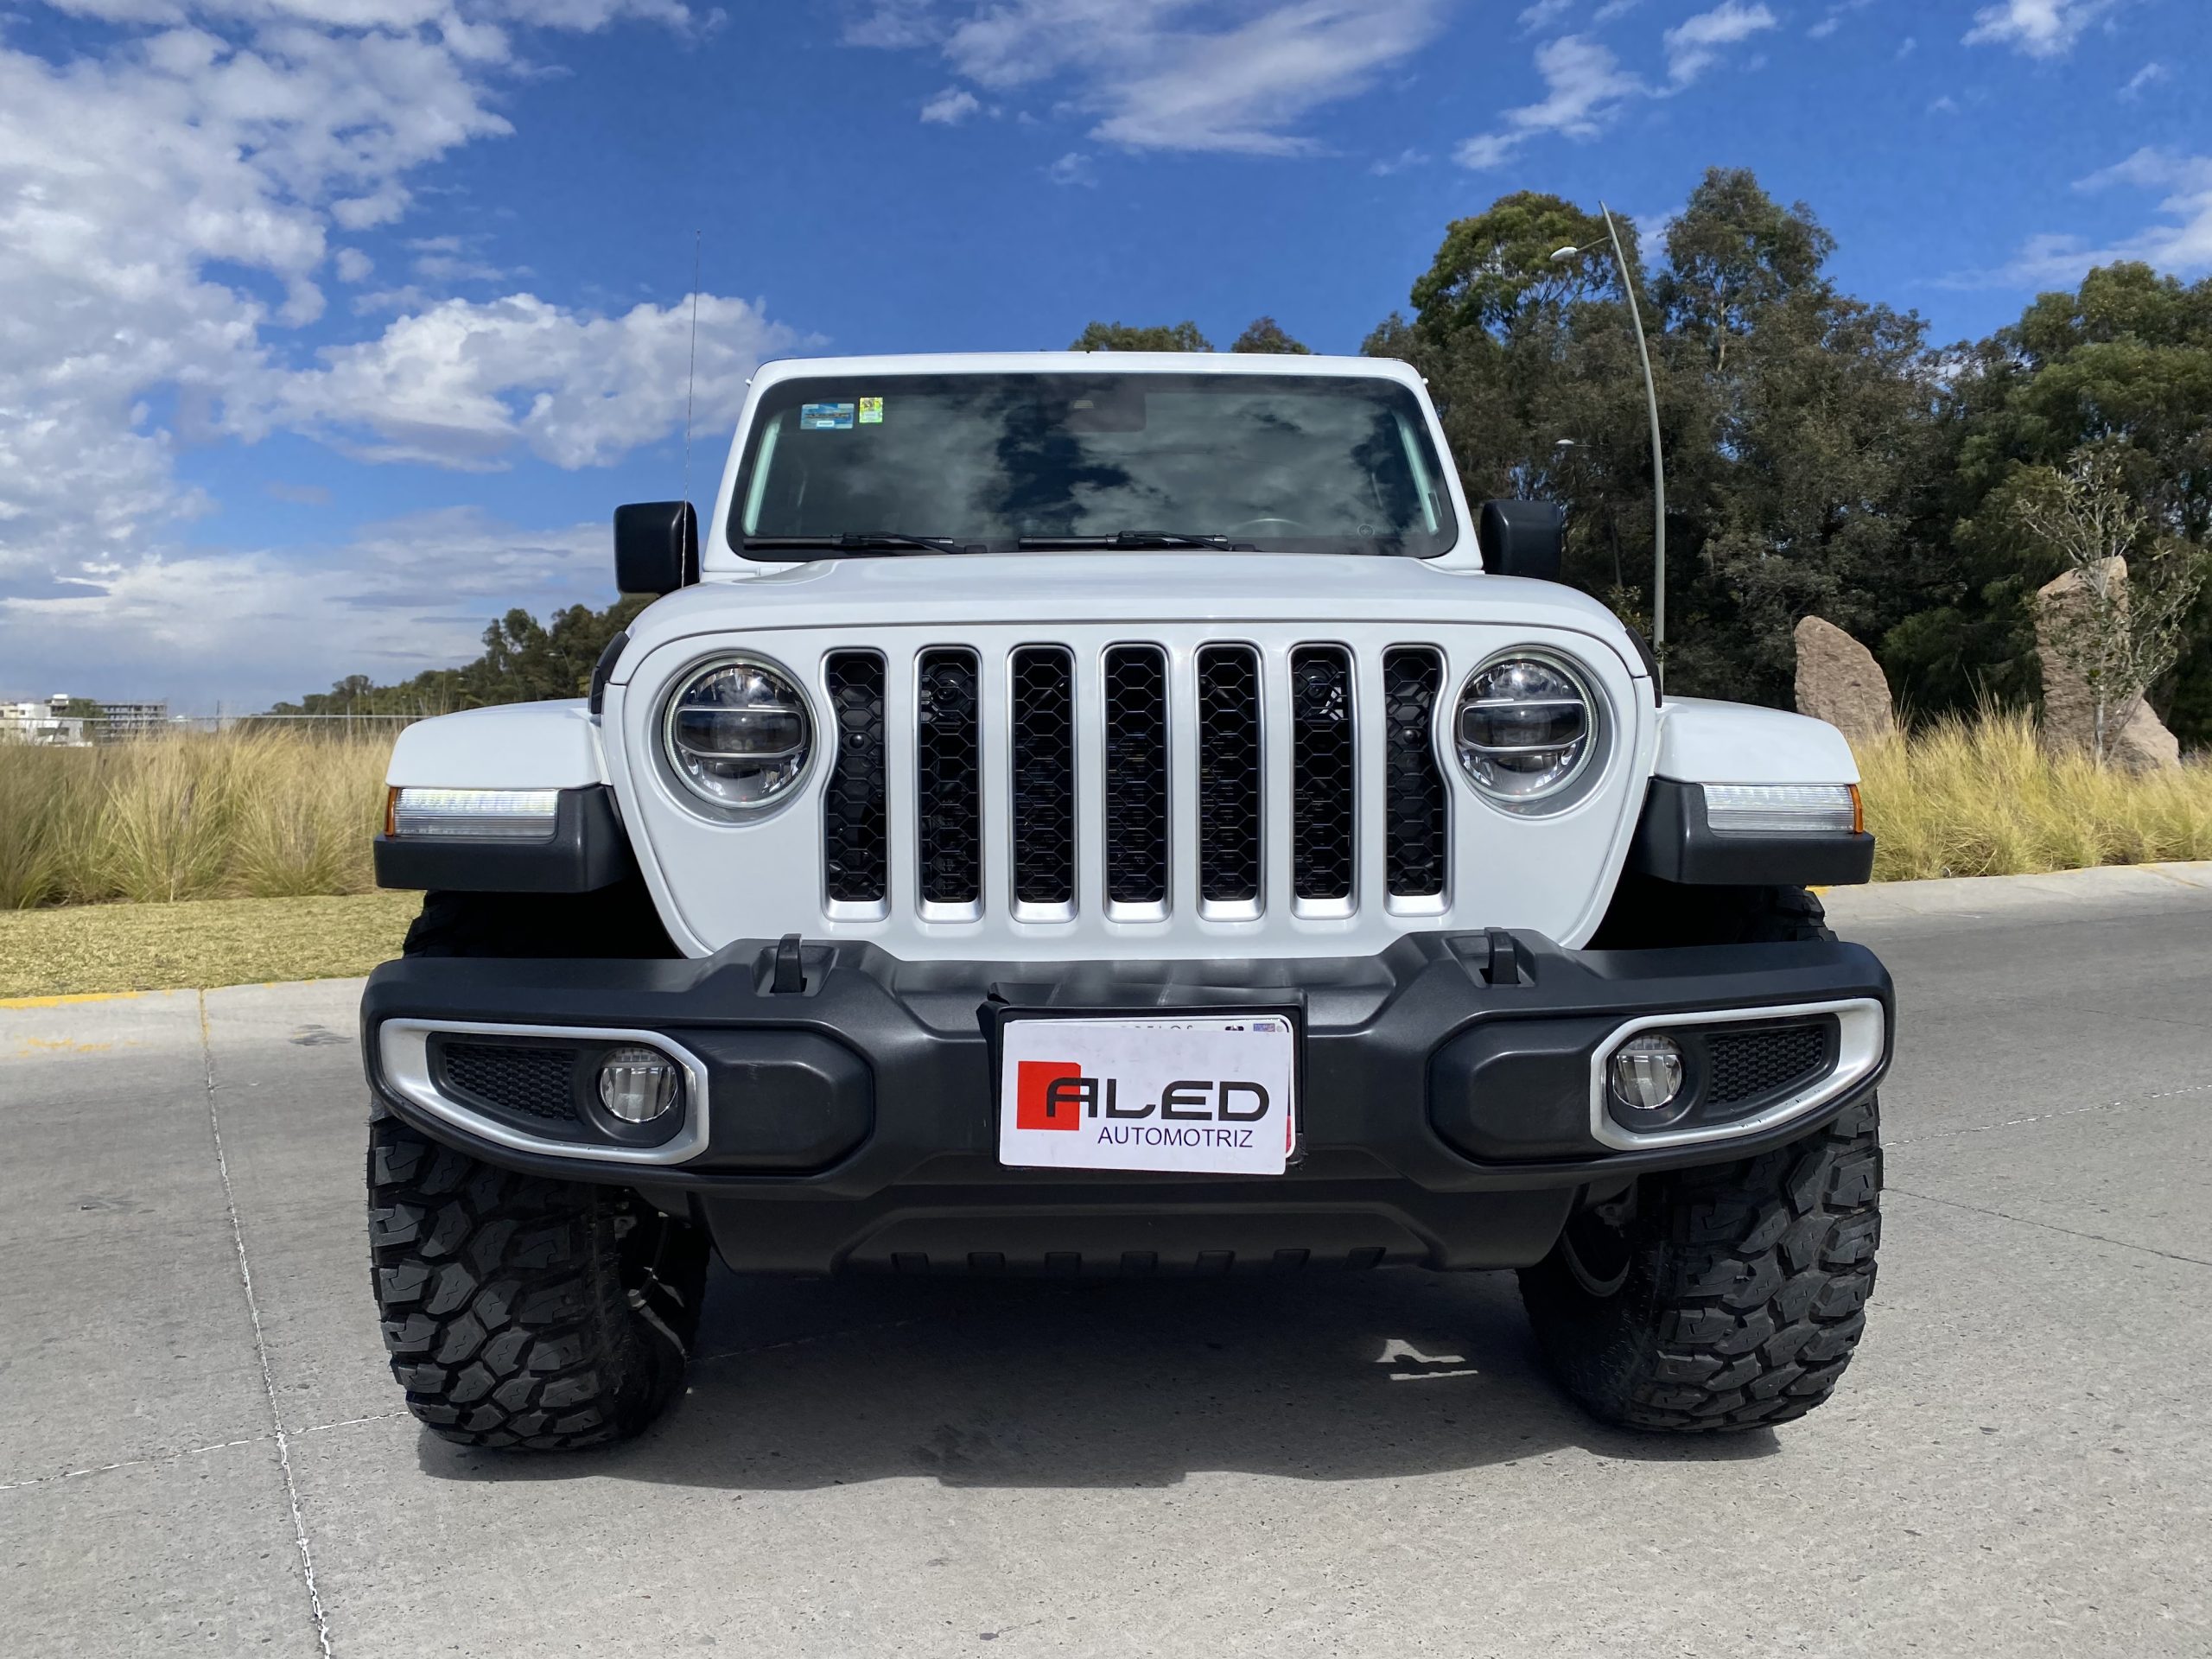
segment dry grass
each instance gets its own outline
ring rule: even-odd
[[[289,731],[174,737],[86,748],[0,747],[0,910],[127,900],[154,904],[202,899],[361,893],[374,887],[368,847],[379,819],[390,739],[323,737]]]
[[[359,976],[397,954],[407,925],[421,905],[417,893],[376,892],[355,896],[221,899],[176,903],[79,906],[0,912],[0,998],[213,987],[231,984]]]
[[[1992,713],[1970,721],[1947,720],[1859,753],[1867,826],[1877,836],[1876,880],[2037,873],[2095,866],[2212,858],[2212,766],[2199,760],[2177,771],[2137,776],[2094,765],[2086,756],[2052,756],[2041,747],[2032,722],[2025,715]]]

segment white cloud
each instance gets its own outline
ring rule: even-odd
[[[957,125],[978,113],[982,107],[980,100],[970,92],[963,88],[952,87],[944,90],[924,104],[920,111],[920,120],[925,124]]]
[[[497,79],[524,67],[517,37],[531,27],[588,30],[626,16],[690,31],[704,25],[671,0],[62,0],[67,10],[118,26],[51,60],[0,36],[0,290],[9,296],[0,337],[0,585],[38,592],[82,567],[137,569],[175,522],[205,513],[212,505],[175,475],[180,446],[292,425],[348,439],[367,453],[405,453],[404,433],[444,430],[456,385],[475,397],[456,441],[475,465],[516,448],[583,465],[666,429],[642,404],[665,394],[665,372],[649,392],[613,384],[620,362],[664,359],[667,318],[597,319],[521,296],[454,316],[416,289],[355,300],[433,308],[301,373],[288,332],[321,314],[323,275],[353,285],[372,274],[367,254],[331,245],[334,230],[400,219],[418,171],[472,143],[511,133]],[[417,248],[415,275],[429,283],[498,275],[460,244]],[[749,306],[720,300],[704,307],[738,353],[777,338]],[[550,366],[527,373],[502,365],[500,342],[530,307]],[[341,370],[381,396],[359,420],[343,419],[323,401]],[[397,370],[380,378],[367,365],[413,346],[425,408],[410,417]],[[441,378],[427,369],[438,340],[464,356]]]
[[[1669,72],[1666,84],[1656,87],[1622,67],[1613,50],[1587,35],[1570,35],[1543,43],[1535,52],[1535,64],[1546,86],[1546,96],[1537,103],[1506,111],[1501,127],[1464,140],[1454,150],[1454,160],[1465,168],[1484,171],[1506,165],[1530,139],[1550,133],[1585,141],[1597,137],[1633,99],[1669,96],[1688,86],[1714,65],[1728,48],[1777,26],[1777,20],[1765,4],[1726,0],[1722,4],[1666,31],[1663,41]]]
[[[1369,171],[1372,176],[1387,177],[1427,164],[1433,159],[1427,153],[1414,148],[1408,148],[1395,156],[1378,159],[1370,164]]]
[[[2170,79],[2171,72],[2165,65],[2155,61],[2145,64],[2123,86],[2118,95],[2122,101],[2134,101],[2146,88]]]
[[[340,674],[359,671],[387,682],[474,657],[486,618],[522,604],[539,612],[576,602],[602,605],[611,597],[611,550],[603,522],[532,531],[501,523],[472,508],[453,508],[363,526],[346,545],[302,550],[164,553],[96,562],[38,596],[0,597],[0,662],[6,663],[10,690],[84,683],[88,664],[99,665],[102,695],[171,697],[180,711],[208,712],[218,696],[251,708],[323,688]]]
[[[1961,112],[1961,107],[1955,99],[1948,93],[1936,98],[1927,106],[1928,113],[1955,116]]]
[[[1448,0],[1252,0],[1227,19],[1192,0],[891,0],[849,22],[843,38],[854,44],[938,50],[962,79],[990,92],[1051,86],[1067,107],[1091,118],[1090,137],[1126,149],[1281,155],[1306,153],[1319,147],[1295,128],[1312,110],[1367,90],[1383,70],[1404,60],[1437,35]]]
[[[1548,29],[1561,21],[1573,10],[1578,0],[1535,0],[1519,14],[1518,22],[1522,33],[1534,33]]]
[[[1095,167],[1090,156],[1079,152],[1071,152],[1063,156],[1044,169],[1046,177],[1054,184],[1065,187],[1075,186],[1095,188],[1096,182]]]
[[[2052,60],[2067,56],[2088,25],[2111,10],[2114,0],[1998,0],[1998,3],[1984,5],[1975,12],[1974,25],[1962,39],[1967,45],[1993,44],[2008,46],[2029,56]]]
[[[481,304],[453,298],[395,321],[378,339],[325,351],[321,368],[270,377],[258,397],[229,413],[235,429],[250,437],[279,426],[314,433],[364,460],[416,461],[468,471],[507,466],[519,450],[564,468],[607,464],[677,429],[683,417],[692,319],[688,298],[664,308],[644,303],[617,317],[566,309],[524,292]],[[746,301],[702,295],[698,299],[696,423],[707,429],[734,421],[747,378],[763,358],[799,342]]]
[[[1718,61],[1726,48],[1778,26],[1775,15],[1763,3],[1745,3],[1745,0],[1725,0],[1722,4],[1667,30],[1663,38],[1670,79],[1677,87],[1688,86]]]
[[[1529,137],[1548,132],[1580,139],[1595,138],[1626,99],[1649,91],[1638,78],[1621,69],[1612,51],[1586,36],[1569,35],[1544,44],[1536,50],[1535,64],[1548,87],[1546,98],[1537,103],[1506,111],[1504,129],[1467,139],[1456,149],[1455,159],[1463,167],[1481,171],[1504,164]]]
[[[2123,261],[2140,261],[2177,276],[2195,276],[2212,270],[2212,155],[2186,155],[2156,148],[2144,148],[2120,162],[2077,181],[2075,190],[2089,194],[2119,188],[2163,192],[2156,209],[2164,217],[2133,234],[2098,245],[2072,234],[2046,233],[2030,238],[2007,265],[1995,271],[1968,274],[1951,279],[1949,285],[1961,287],[2071,285],[2093,267]]]

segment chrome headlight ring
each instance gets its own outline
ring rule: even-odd
[[[1465,677],[1450,706],[1443,745],[1475,793],[1492,806],[1520,815],[1544,815],[1565,810],[1585,796],[1608,744],[1608,705],[1585,668],[1554,651],[1534,646],[1509,648],[1491,654]]]
[[[658,758],[662,768],[693,806],[721,817],[750,817],[773,810],[795,796],[810,768],[816,749],[817,721],[802,679],[771,658],[744,653],[721,653],[691,664],[671,683],[658,719]]]

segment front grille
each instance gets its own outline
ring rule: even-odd
[[[543,1044],[507,1044],[444,1040],[439,1044],[439,1066],[453,1092],[472,1096],[512,1114],[520,1114],[552,1122],[577,1122],[574,1082],[576,1051],[571,1047]]]
[[[1166,900],[1170,842],[1166,665],[1165,653],[1154,646],[1121,646],[1107,651],[1104,660],[1106,892],[1109,902],[1123,905],[1158,905]]]
[[[1015,897],[1025,904],[1053,906],[1071,905],[1075,898],[1076,808],[1072,658],[1065,647],[1025,647],[1012,653],[1010,678],[1012,760],[1013,855]]]
[[[1197,654],[1198,715],[1198,855],[1201,897],[1211,905],[1257,902],[1262,893],[1263,762],[1260,664],[1257,651],[1243,645],[1203,647]]]
[[[1385,652],[1382,660],[1385,703],[1386,850],[1388,892],[1397,897],[1433,897],[1444,893],[1447,836],[1447,798],[1432,737],[1433,709],[1444,671],[1440,653],[1427,647],[1402,647]]]
[[[1831,1021],[1736,1030],[1717,1029],[1707,1035],[1710,1073],[1707,1089],[1707,1098],[1713,1106],[1738,1105],[1786,1095],[1824,1075],[1830,1065]]]
[[[1341,646],[1313,646],[1294,651],[1290,659],[1293,734],[1293,888],[1297,898],[1311,900],[1344,900],[1352,894],[1356,855],[1357,791],[1353,679],[1350,653]]]
[[[927,903],[952,906],[975,905],[981,896],[981,781],[977,657],[971,650],[956,648],[924,651],[918,664],[917,715],[918,828],[921,897]]]
[[[837,750],[823,799],[824,891],[830,900],[846,903],[880,904],[887,899],[887,844],[883,740],[885,666],[881,655],[872,652],[842,652],[830,654],[825,661],[825,680],[837,734]]]
[[[1341,643],[1278,647],[1200,638],[1185,645],[1140,641],[1087,645],[1018,639],[983,648],[942,642],[906,650],[834,646],[820,660],[837,741],[819,797],[827,921],[880,917],[893,889],[926,920],[968,922],[1007,907],[1013,925],[1061,928],[1087,914],[1132,925],[1163,920],[1193,901],[1211,921],[1254,920],[1271,893],[1339,916],[1386,899],[1440,900],[1452,890],[1451,791],[1433,733],[1446,682],[1446,655],[1433,645],[1394,645],[1368,658]],[[1369,836],[1375,845],[1371,877],[1362,874]],[[1369,766],[1362,737],[1377,746]]]

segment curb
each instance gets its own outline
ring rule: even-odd
[[[1888,882],[1824,891],[1821,895],[1831,921],[1841,925],[1919,918],[2000,918],[2035,910],[2062,912],[2071,909],[2169,910],[2178,907],[2212,906],[2212,861],[2110,866],[2051,873]]]

